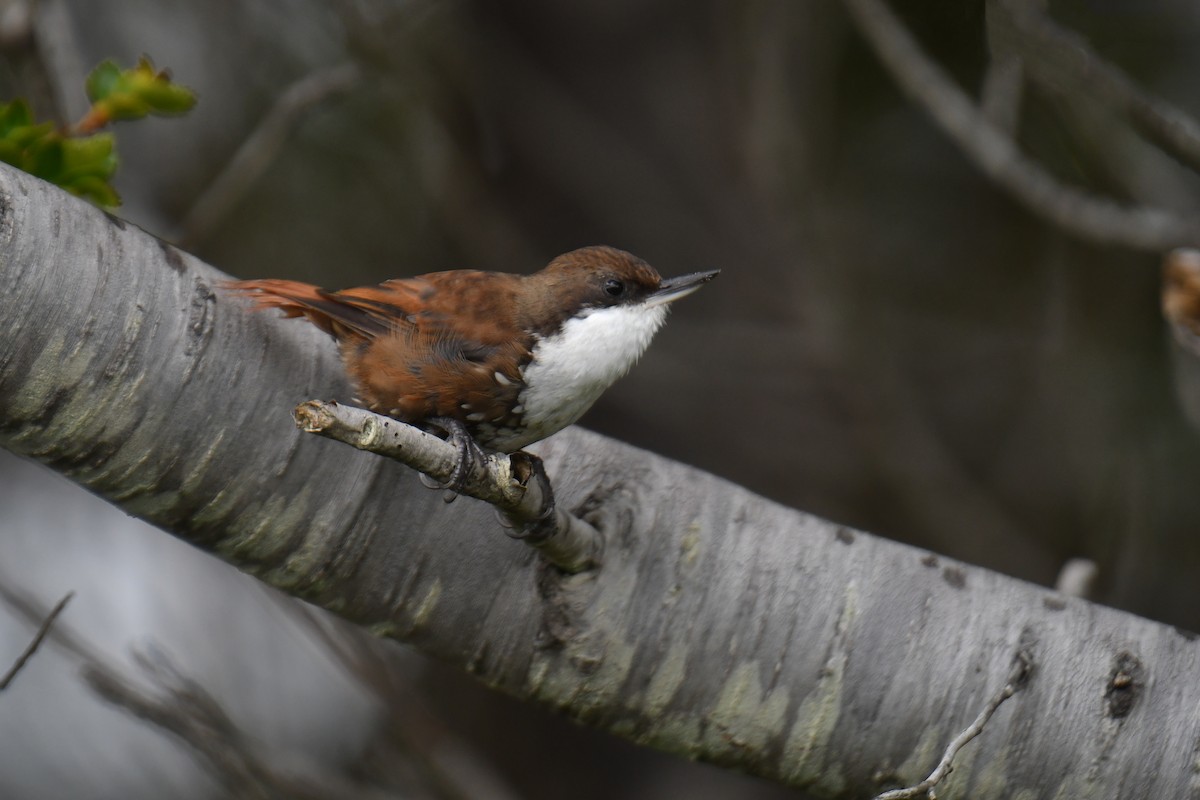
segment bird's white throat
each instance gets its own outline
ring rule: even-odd
[[[557,333],[540,339],[533,348],[533,357],[521,375],[526,386],[520,397],[527,434],[521,437],[527,445],[577,421],[605,390],[633,366],[665,321],[668,306],[640,303],[594,309],[567,320]]]

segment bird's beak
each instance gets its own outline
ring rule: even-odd
[[[658,289],[649,295],[646,304],[653,306],[672,302],[694,292],[703,284],[712,280],[719,275],[720,270],[710,270],[662,280]]]

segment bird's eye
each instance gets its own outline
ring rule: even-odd
[[[625,286],[623,282],[617,279],[611,278],[605,281],[604,286],[604,291],[609,295],[613,297],[619,297],[625,293]]]

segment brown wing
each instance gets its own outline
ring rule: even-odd
[[[364,399],[373,409],[409,421],[420,421],[437,415],[461,419],[474,429],[486,424],[503,425],[521,389],[520,368],[529,361],[530,351],[515,327],[517,277],[505,274],[468,271],[433,273],[416,279],[389,281],[375,288],[354,289],[336,293],[339,300],[389,315],[403,312],[406,323],[360,346],[357,358],[345,357]]]
[[[517,277],[500,273],[451,271],[334,292],[304,283],[282,280],[257,280],[226,283],[227,289],[252,295],[258,308],[280,308],[288,318],[302,316],[338,340],[346,369],[358,387],[361,398],[371,409],[415,423],[433,416],[452,416],[472,426],[509,424],[508,415],[521,389],[520,368],[531,358],[527,343],[514,336]]]

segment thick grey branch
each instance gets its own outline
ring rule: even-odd
[[[817,797],[874,796],[887,784],[916,784],[936,766],[944,746],[944,720],[973,718],[1009,672],[1012,652],[1026,641],[1036,642],[1037,678],[1021,691],[1020,713],[996,715],[944,783],[946,791],[980,800],[1011,796],[1013,786],[1037,786],[1047,797],[1186,797],[1200,728],[1197,641],[1173,629],[857,532],[770,502],[721,479],[576,428],[538,444],[560,506],[593,524],[604,536],[603,566],[573,576],[552,568],[520,544],[496,535],[492,509],[481,503],[444,504],[401,464],[296,431],[288,412],[306,398],[350,396],[333,342],[311,327],[251,312],[210,289],[223,275],[206,265],[23,174],[0,170],[0,444],[48,464],[103,497],[287,591],[469,671],[488,684],[637,742],[803,787]],[[1113,688],[1130,663],[1144,676]]]

